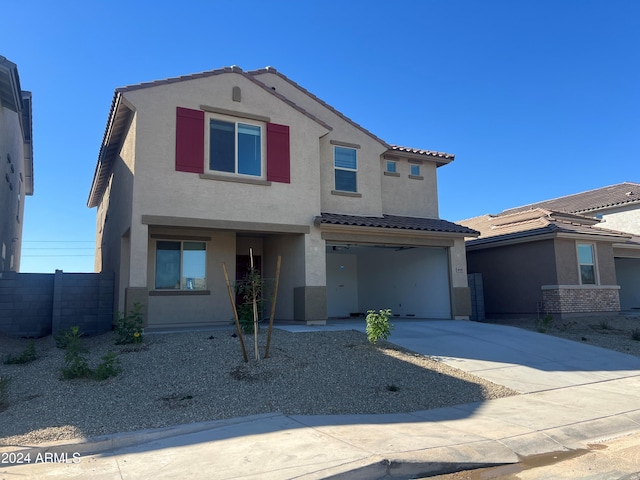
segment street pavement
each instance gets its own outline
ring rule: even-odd
[[[286,479],[355,479],[412,478],[475,468],[514,464],[536,455],[556,452],[560,455],[576,453],[619,438],[640,433],[640,358],[512,327],[464,321],[396,320],[390,341],[405,348],[428,355],[457,368],[523,393],[517,396],[418,412],[378,415],[287,416],[277,413],[113,435],[77,442],[27,448],[23,446],[0,449],[0,479],[49,478],[133,479],[137,478]],[[291,331],[350,329],[364,330],[363,320],[337,322],[321,328],[287,324],[279,327]],[[620,478],[640,470],[640,458],[636,455],[616,472],[596,478]],[[14,463],[28,454],[30,463]]]

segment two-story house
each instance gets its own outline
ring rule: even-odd
[[[323,322],[329,317],[345,317],[371,309],[390,308],[398,315],[425,318],[468,318],[470,304],[466,276],[464,237],[476,234],[473,230],[438,218],[436,169],[453,161],[454,155],[389,145],[271,67],[248,72],[234,66],[192,75],[119,88],[115,91],[87,205],[97,208],[96,271],[110,270],[116,273],[117,308],[122,312],[136,302],[144,304],[149,327],[194,326],[230,322],[232,312],[222,267],[223,262],[233,280],[245,270],[250,248],[265,278],[274,278],[277,258],[282,257],[276,319]]]
[[[0,55],[0,175],[0,239],[0,271],[20,271],[20,265],[25,195],[33,195],[33,162],[31,133],[32,129],[31,100],[31,92],[21,90],[17,66]]]

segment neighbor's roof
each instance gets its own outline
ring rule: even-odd
[[[320,216],[316,217],[316,223],[322,225],[338,225],[394,229],[435,232],[462,234],[468,236],[476,236],[478,232],[470,228],[440,219],[409,217],[390,215],[384,215],[381,217],[372,217],[327,213],[323,212]]]
[[[201,78],[230,73],[240,74],[290,106],[318,123],[329,130],[333,130],[331,126],[327,124],[256,78],[263,73],[275,73],[313,98],[332,111],[388,148],[388,153],[400,153],[411,156],[437,159],[435,163],[439,166],[452,162],[455,157],[453,154],[395,146],[388,144],[323,101],[279,72],[273,67],[246,72],[237,66],[232,66],[193,74],[121,87],[115,90],[96,166],[87,204],[90,208],[97,206],[105,190],[112,167],[113,161],[118,152],[127,126],[130,121],[132,112],[121,100],[122,94],[127,92]]]
[[[485,215],[460,222],[461,224],[474,229],[480,231],[480,237],[467,242],[468,247],[510,240],[536,237],[549,234],[561,234],[588,235],[592,237],[615,239],[625,241],[631,238],[631,234],[600,228],[596,226],[600,221],[590,217],[538,208],[508,214],[492,215]]]
[[[640,203],[640,183],[624,182],[622,183],[613,185],[579,193],[531,204],[506,210],[498,215],[503,215],[538,208],[543,208],[559,212],[578,213],[585,213],[598,210],[620,206],[627,204]]]

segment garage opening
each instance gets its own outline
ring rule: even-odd
[[[640,258],[614,258],[615,264],[617,282],[620,287],[619,292],[621,311],[634,311],[636,312],[640,310]]]
[[[345,318],[360,314],[365,314],[367,310],[390,308],[395,316],[437,319],[451,319],[449,263],[448,247],[426,247],[338,244],[328,244],[326,252],[327,272],[327,312],[329,318]]]

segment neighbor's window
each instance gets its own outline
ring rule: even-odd
[[[155,289],[204,290],[206,286],[206,243],[189,241],[156,241],[156,268]]]
[[[211,118],[209,134],[209,170],[247,175],[262,176],[262,157],[261,126],[249,124],[237,122],[229,122]]]
[[[334,153],[335,177],[335,190],[350,192],[357,192],[357,180],[356,176],[357,170],[357,160],[356,149],[337,146],[334,146]]]
[[[596,268],[594,250],[593,244],[577,244],[578,254],[578,259],[580,274],[580,284],[596,284]]]
[[[396,173],[397,171],[397,162],[393,161],[387,161],[386,164],[386,171],[390,173]]]
[[[411,165],[410,168],[410,175],[415,176],[420,176],[420,166],[418,165]]]

